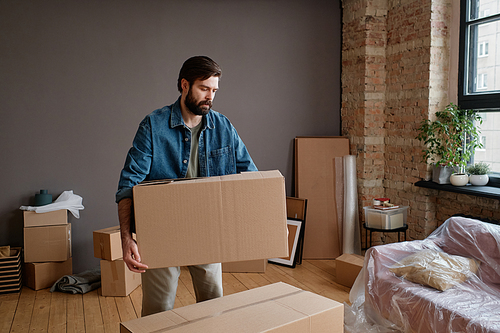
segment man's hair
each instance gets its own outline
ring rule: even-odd
[[[220,77],[222,72],[220,66],[213,60],[206,56],[195,56],[186,60],[183,65],[179,73],[178,82],[178,90],[182,93],[181,79],[186,79],[191,86],[196,80],[205,80],[213,76]]]

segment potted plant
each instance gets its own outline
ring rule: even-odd
[[[484,162],[480,162],[467,167],[466,170],[470,177],[469,177],[471,185],[483,186],[487,184],[489,180],[488,172],[489,174],[490,170],[490,165]]]
[[[479,129],[476,127],[482,123],[482,119],[475,110],[465,110],[461,109],[456,105],[451,103],[442,111],[435,112],[436,119],[432,121],[428,119],[423,120],[418,130],[420,132],[416,138],[424,143],[423,154],[423,161],[434,165],[435,170],[441,168],[448,169],[448,173],[451,174],[455,171],[455,177],[450,177],[450,179],[444,179],[441,177],[435,177],[437,173],[433,169],[433,180],[441,184],[451,182],[452,180],[462,179],[457,182],[453,181],[454,185],[466,185],[469,177],[465,174],[465,169],[469,160],[471,159],[473,151],[477,148],[482,148],[479,138]],[[464,184],[462,184],[465,179],[467,180]]]

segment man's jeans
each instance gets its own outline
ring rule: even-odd
[[[142,287],[143,291],[142,312],[142,317],[152,314],[173,309],[180,272],[180,267],[169,267],[167,268],[149,269],[142,273]],[[220,263],[202,265],[188,266],[191,275],[196,296],[196,301],[199,302],[223,296],[222,279],[222,271]]]

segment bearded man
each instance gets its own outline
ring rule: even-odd
[[[142,273],[142,287],[143,293],[142,316],[173,309],[180,272],[180,267],[150,269],[142,262],[138,247],[131,235],[134,231],[132,187],[145,180],[152,180],[220,176],[248,171],[258,171],[237,131],[226,117],[212,109],[212,103],[219,86],[221,67],[207,56],[195,56],[185,61],[179,73],[177,85],[181,95],[174,104],[158,109],[147,115],[140,124],[120,175],[118,190],[116,196],[121,232],[123,259],[129,269],[134,272]],[[188,266],[192,279],[197,302],[223,296],[221,263],[201,265]],[[169,224],[168,217],[164,223]]]

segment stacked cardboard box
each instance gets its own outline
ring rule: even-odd
[[[58,210],[45,213],[38,213],[30,211],[24,211],[24,251],[25,273],[25,284],[32,289],[37,290],[50,287],[62,276],[72,274],[71,241],[71,225],[68,221],[67,216],[67,210]]]
[[[255,260],[241,261],[222,263],[222,271],[225,273],[265,273],[267,266],[268,259],[257,259]]]
[[[100,263],[101,271],[101,287],[103,296],[127,296],[141,284],[141,275],[130,271],[127,267],[122,258],[122,252],[120,232],[120,227],[116,226],[99,230],[93,232],[94,254],[96,258],[102,259]]]
[[[6,257],[0,257],[0,294],[10,293],[15,292],[19,292],[22,286],[21,261],[21,255],[22,249],[19,247],[10,248],[10,256]]]

